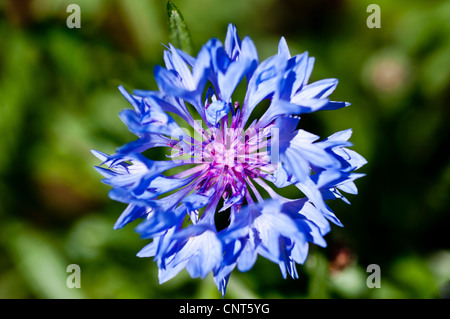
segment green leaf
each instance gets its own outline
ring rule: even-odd
[[[169,27],[169,40],[171,44],[187,53],[192,55],[193,48],[192,39],[180,10],[170,1],[168,1],[167,4],[168,19]]]

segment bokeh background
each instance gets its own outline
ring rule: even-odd
[[[337,111],[312,114],[302,120],[303,127],[321,136],[352,127],[354,148],[370,162],[360,170],[368,176],[356,181],[361,194],[348,197],[353,205],[336,202],[329,204],[346,227],[334,227],[327,236],[328,248],[311,247],[307,263],[298,267],[300,280],[282,279],[278,266],[260,257],[252,270],[246,273],[232,272],[226,298],[449,298],[450,292],[449,187],[450,183],[449,138],[450,76],[450,1],[378,0],[381,10],[381,29],[369,29],[366,25],[368,0],[305,1],[285,0],[174,0],[182,12],[192,34],[195,52],[212,36],[224,40],[228,23],[235,23],[241,36],[250,35],[257,46],[261,60],[275,54],[280,36],[285,36],[293,54],[309,51],[316,59],[312,80],[334,77],[341,81],[332,98],[351,102],[352,106]],[[126,206],[107,198],[108,187],[100,182],[101,177],[92,167],[100,163],[89,151],[95,149],[109,153],[134,138],[119,119],[118,113],[129,105],[116,88],[120,83],[131,89],[157,89],[152,75],[154,64],[162,64],[163,43],[168,43],[166,2],[162,0],[2,0],[0,7],[0,298],[220,298],[212,279],[191,279],[185,271],[164,285],[158,285],[156,264],[150,259],[140,259],[134,255],[147,243],[134,232],[135,223],[121,230],[113,230],[113,223]],[[77,263],[81,268],[81,289],[66,288],[66,266]],[[66,27],[67,7],[72,2],[81,7],[81,29],[70,29]],[[375,263],[381,267],[381,288],[368,289],[366,267]]]

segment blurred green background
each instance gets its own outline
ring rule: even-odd
[[[262,60],[276,53],[279,37],[285,36],[293,55],[308,50],[316,59],[312,80],[334,77],[341,81],[332,98],[353,103],[345,109],[308,115],[301,121],[305,128],[324,137],[338,130],[353,128],[353,149],[365,156],[369,163],[361,169],[367,176],[357,181],[360,195],[348,197],[353,205],[335,202],[329,204],[346,227],[332,227],[327,248],[311,247],[307,263],[298,267],[300,280],[282,279],[278,266],[260,257],[253,269],[246,273],[232,272],[226,298],[450,298],[449,192],[450,176],[449,146],[450,56],[450,1],[377,1],[381,8],[381,29],[369,29],[366,25],[368,1],[356,0],[314,1],[276,0],[177,0],[176,4],[182,12],[193,37],[195,52],[212,36],[224,40],[228,23],[235,23],[241,37],[252,36]],[[101,177],[92,167],[100,163],[89,151],[95,148],[112,154],[117,147],[135,138],[118,119],[119,111],[130,106],[116,88],[120,83],[132,89],[157,89],[152,75],[154,65],[163,63],[163,44],[168,42],[166,2],[162,0],[67,0],[2,0],[0,7],[0,298],[221,298],[212,280],[191,279],[185,271],[164,285],[158,285],[156,264],[150,259],[140,259],[134,255],[147,243],[134,232],[135,223],[115,232],[112,225],[126,206],[107,198],[108,187],[100,182]],[[81,289],[66,288],[66,266],[77,263],[81,268]],[[67,7],[72,2],[81,7],[81,29],[70,29],[66,27]],[[381,268],[381,288],[368,289],[366,267],[377,263]]]

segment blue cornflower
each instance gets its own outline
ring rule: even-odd
[[[120,112],[121,118],[138,139],[118,148],[114,155],[93,151],[103,164],[97,170],[105,176],[104,182],[112,186],[109,197],[128,205],[115,224],[116,230],[137,219],[143,219],[135,230],[143,237],[153,240],[138,253],[138,257],[154,257],[159,269],[160,284],[169,280],[185,268],[191,276],[204,278],[211,272],[220,291],[224,295],[229,277],[234,268],[244,272],[252,269],[258,254],[278,264],[284,278],[288,274],[297,279],[296,263],[301,264],[307,259],[309,242],[325,247],[326,243],[323,237],[330,231],[330,222],[343,226],[324,201],[339,198],[348,203],[341,192],[356,194],[357,190],[353,181],[364,175],[353,172],[366,163],[364,157],[349,149],[352,130],[338,132],[325,139],[298,128],[301,114],[324,110],[333,110],[348,106],[346,102],[330,101],[328,97],[337,86],[337,79],[326,79],[308,84],[315,60],[306,53],[291,57],[285,38],[281,38],[277,54],[260,63],[256,49],[251,39],[247,36],[241,41],[233,25],[229,25],[225,43],[213,38],[205,44],[195,58],[170,45],[164,53],[165,67],[157,66],[154,72],[159,91],[133,91],[133,95],[120,86],[120,91],[133,107]],[[162,161],[150,160],[142,153],[156,147],[169,148],[168,160]],[[269,100],[269,106],[260,118],[249,124],[250,115],[264,100]],[[234,91],[245,78],[248,86],[241,104],[232,99]],[[294,199],[283,197],[275,190],[294,185],[301,196]],[[217,214],[227,214],[228,225],[217,227]],[[197,120],[191,115],[190,106],[197,114]]]

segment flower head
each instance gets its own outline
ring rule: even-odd
[[[246,37],[241,41],[233,24],[229,26],[224,44],[213,38],[205,44],[195,58],[170,45],[164,53],[165,67],[155,67],[155,77],[159,91],[127,91],[122,87],[118,88],[134,109],[123,110],[119,116],[138,139],[118,148],[115,155],[92,151],[104,164],[96,168],[106,177],[103,181],[113,187],[109,194],[112,199],[129,204],[116,223],[114,228],[120,228],[137,219],[142,219],[135,231],[152,241],[137,254],[141,257],[154,257],[159,269],[160,283],[165,282],[185,268],[191,276],[204,278],[211,272],[220,291],[224,294],[231,270],[249,271],[260,255],[278,264],[284,278],[288,274],[297,279],[296,263],[302,264],[307,256],[309,243],[326,246],[323,236],[330,231],[330,222],[343,225],[324,201],[339,198],[348,202],[341,192],[357,194],[354,179],[363,176],[353,172],[366,163],[363,157],[349,149],[351,130],[342,131],[322,140],[317,136],[299,128],[301,114],[324,110],[334,110],[350,105],[345,102],[334,102],[328,98],[337,85],[337,79],[326,79],[308,84],[315,60],[306,53],[291,57],[285,38],[281,38],[277,54],[260,63],[255,46],[250,38]],[[142,153],[156,147],[168,148],[168,161],[149,160]],[[293,199],[281,196],[277,190],[293,184],[301,195]],[[260,118],[250,123],[249,118],[263,100],[268,100],[268,107]],[[246,79],[246,93],[242,100],[233,100],[233,92]],[[218,225],[217,220],[220,213],[227,217],[225,225]]]

